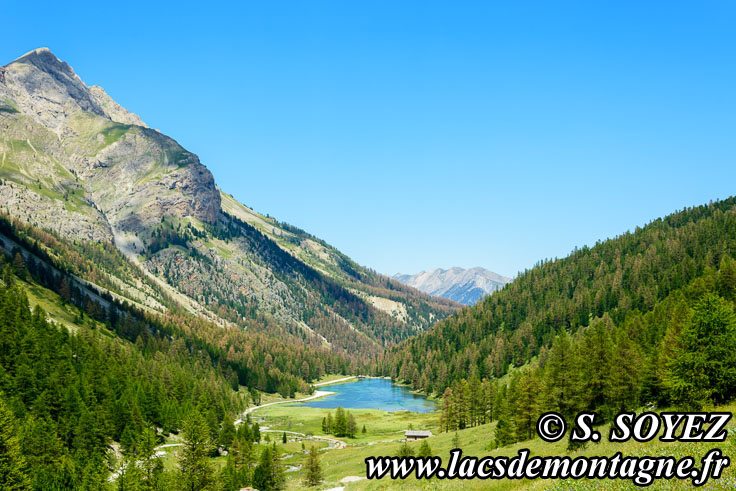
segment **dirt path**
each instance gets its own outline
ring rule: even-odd
[[[301,437],[307,440],[319,440],[328,442],[329,446],[328,449],[342,449],[347,447],[347,444],[343,441],[335,438],[324,436],[317,435],[313,435],[307,436],[306,434],[292,431],[276,430],[266,429],[262,429],[261,432],[277,433],[280,434],[285,433],[288,435],[293,435]]]
[[[359,378],[358,376],[349,376],[347,377],[335,380],[313,384],[311,384],[315,387],[317,387],[332,384]]]
[[[315,399],[321,397],[329,395],[335,394],[335,392],[323,391],[316,390],[313,395],[305,398],[299,399],[290,399],[272,402],[248,408],[244,411],[243,416],[251,413],[258,409],[265,407],[274,405],[279,404],[292,403],[303,402]],[[235,421],[235,425],[242,423],[242,418]]]
[[[269,406],[279,404],[303,402],[308,401],[329,395],[335,394],[335,392],[316,390],[311,396],[300,399],[290,399],[272,402],[248,408],[243,412],[243,416],[251,413],[258,409]],[[317,387],[341,382],[359,378],[356,376],[349,376],[339,379],[313,384],[313,387]],[[235,421],[236,425],[242,422],[242,418]]]

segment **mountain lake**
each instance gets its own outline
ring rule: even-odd
[[[406,387],[393,384],[389,379],[362,378],[358,380],[334,385],[323,386],[318,389],[337,393],[317,400],[305,402],[298,405],[319,408],[336,408],[340,406],[347,409],[378,409],[391,412],[398,411],[407,411],[423,413],[431,412],[437,408],[434,401],[428,400],[425,396],[414,394]]]

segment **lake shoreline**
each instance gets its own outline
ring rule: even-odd
[[[396,384],[388,377],[353,376],[313,385],[321,387],[330,385],[334,392],[329,398],[323,398],[306,402],[298,401],[292,401],[296,407],[308,407],[324,409],[333,409],[340,407],[347,409],[370,409],[388,412],[398,412],[403,411],[417,413],[429,413],[439,410],[436,401],[424,395],[415,393],[411,388],[401,384]]]

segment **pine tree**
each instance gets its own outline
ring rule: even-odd
[[[615,348],[613,352],[612,364],[616,369],[612,370],[608,395],[611,412],[606,417],[610,420],[618,413],[639,406],[639,400],[642,384],[642,374],[644,361],[639,346],[631,340],[631,336],[621,328],[614,335]]]
[[[736,395],[736,327],[736,317],[730,304],[715,294],[707,293],[695,306],[691,320],[683,329],[680,336],[680,347],[668,367],[667,384],[675,402],[687,408],[698,409],[710,402],[721,403]]]
[[[404,442],[399,448],[398,455],[396,456],[401,457],[410,457],[414,456],[414,452],[412,448],[409,446],[408,442]]]
[[[59,290],[59,294],[63,301],[67,303],[71,302],[71,293],[69,285],[66,277],[62,278]],[[91,314],[90,310],[88,307],[88,314],[92,315]]]
[[[347,417],[347,424],[346,435],[351,438],[355,438],[355,437],[357,433],[357,424],[353,415],[352,414],[348,412]]]
[[[362,427],[362,434],[366,434],[367,432],[365,424]]]
[[[543,384],[543,406],[546,411],[556,411],[566,418],[572,418],[578,409],[577,394],[578,385],[576,360],[572,340],[569,334],[563,329],[555,338],[544,365]]]
[[[338,406],[335,417],[333,432],[334,436],[346,436],[347,432],[347,420],[346,416],[345,411],[342,407]]]
[[[232,454],[228,454],[226,463],[219,475],[219,481],[223,490],[224,491],[238,491],[242,486],[234,461]]]
[[[453,438],[452,443],[453,449],[460,448],[460,440],[458,432],[456,431]]]
[[[497,412],[498,416],[495,431],[495,441],[496,447],[502,447],[515,442],[515,436],[516,432],[513,423],[513,418],[509,407],[511,403],[506,395],[511,391],[506,387],[502,386],[498,393],[497,406]]]
[[[271,448],[269,445],[265,445],[261,452],[259,462],[254,471],[253,478],[253,486],[257,489],[265,491],[275,489],[272,477],[273,472],[271,468],[272,464]]]
[[[322,482],[323,478],[322,470],[318,451],[315,446],[311,446],[304,466],[306,470],[304,481],[304,485],[311,487],[319,485]]]
[[[221,429],[219,437],[219,442],[224,448],[229,449],[234,437],[236,432],[233,419],[229,414],[226,414],[223,420]]]
[[[142,480],[146,489],[158,489],[164,469],[163,463],[160,457],[156,455],[156,434],[154,429],[149,426],[145,426],[140,435],[138,443],[136,446],[137,450],[136,458],[138,459],[138,465],[142,472]]]
[[[17,423],[11,411],[6,405],[0,394],[0,489],[7,490],[19,490],[30,489],[30,479],[25,459],[23,455],[16,431]]]
[[[26,278],[27,271],[25,263],[22,255],[19,251],[14,254],[12,264],[13,271],[18,278],[25,280]]]
[[[144,485],[143,480],[143,474],[137,464],[135,455],[131,452],[124,452],[121,464],[118,470],[118,477],[116,481],[117,489],[121,491],[143,489]]]
[[[195,409],[190,414],[184,424],[183,430],[184,434],[184,443],[179,460],[182,478],[182,487],[187,490],[193,491],[205,489],[209,489],[214,483],[212,470],[207,459],[211,446],[211,436],[209,426],[199,410]]]
[[[467,380],[463,379],[456,384],[453,392],[454,394],[454,407],[458,429],[464,429],[470,425],[470,408],[471,406],[469,386]]]
[[[285,444],[287,443],[287,437],[285,432],[283,432],[282,437],[282,443]]]
[[[275,443],[273,443],[271,451],[271,481],[273,484],[273,489],[279,490],[285,488],[285,474],[284,467],[281,462],[281,455],[279,450]]]
[[[255,442],[260,442],[261,438],[260,427],[258,423],[257,422],[253,424],[252,429],[252,441]]]
[[[520,378],[519,383],[519,394],[516,400],[515,420],[516,424],[516,436],[517,440],[531,439],[533,437],[537,420],[540,414],[538,396],[541,388],[536,370],[527,369]]]
[[[424,457],[424,458],[432,456],[432,451],[430,446],[427,440],[426,439],[422,440],[422,441],[418,451],[417,454],[418,457]]]
[[[254,462],[254,454],[253,445],[246,432],[239,429],[239,432],[234,439],[228,456],[232,461],[235,472],[235,481],[239,489],[244,486],[250,484],[252,477],[252,465]],[[247,426],[246,422],[241,426]]]
[[[719,270],[719,276],[718,281],[719,293],[725,298],[732,301],[736,292],[736,261],[727,255],[724,255],[721,260]]]
[[[476,376],[471,379],[468,385],[469,393],[469,425],[472,427],[485,423],[485,398],[483,392],[483,387],[478,377]]]
[[[495,409],[495,403],[497,388],[496,382],[492,380],[483,380],[483,390],[485,397],[485,413],[487,418],[487,422],[492,422],[496,418]]]
[[[576,347],[580,377],[581,400],[583,404],[583,408],[600,414],[605,417],[610,416],[613,412],[610,396],[612,384],[612,372],[619,368],[613,366],[613,355],[614,347],[611,338],[611,331],[615,329],[609,316],[605,314],[601,319],[593,321],[590,327],[584,331],[581,341]]]
[[[455,412],[455,407],[452,389],[449,387],[444,390],[442,401],[442,405],[440,421],[440,426],[443,431],[448,432],[457,429],[457,426]]]

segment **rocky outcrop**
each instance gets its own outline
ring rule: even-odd
[[[30,188],[10,182],[0,184],[0,210],[27,223],[39,225],[52,230],[64,236],[99,242],[109,241],[112,236],[112,231],[104,216],[99,213],[83,213],[66,206],[66,201],[50,199]]]
[[[92,95],[108,117],[113,121],[125,124],[148,127],[140,118],[139,116],[129,111],[121,106],[108,95],[102,87],[93,84],[89,89]]]
[[[141,119],[118,104],[99,86],[88,87],[67,63],[60,60],[46,48],[39,48],[22,56],[3,68],[4,83],[0,85],[0,110],[9,116],[4,120],[0,143],[3,164],[0,168],[0,177],[17,184],[16,188],[2,191],[14,203],[22,201],[30,208],[19,216],[53,229],[59,215],[50,210],[71,206],[52,202],[57,195],[67,201],[76,195],[75,208],[77,227],[67,227],[64,234],[76,238],[113,241],[112,230],[139,233],[160,222],[163,216],[191,217],[214,224],[220,217],[220,197],[212,175],[196,156],[185,150],[174,140],[146,126]],[[100,224],[100,216],[106,226],[94,232],[90,230]],[[22,185],[28,186],[31,194],[20,191]],[[49,188],[47,193],[37,192]]]
[[[46,48],[40,48],[27,53],[5,67],[6,84],[10,89],[17,109],[53,131],[61,135],[69,118],[80,112],[106,117],[105,113],[82,81],[68,64],[60,60]]]
[[[183,150],[175,141],[153,130],[140,127],[126,128],[118,140],[104,147],[92,157],[87,159],[78,170],[78,174],[87,182],[94,201],[105,214],[115,229],[138,232],[159,222],[163,216],[193,217],[208,223],[216,223],[220,213],[220,197],[212,175],[208,169],[200,163],[197,156]]]

